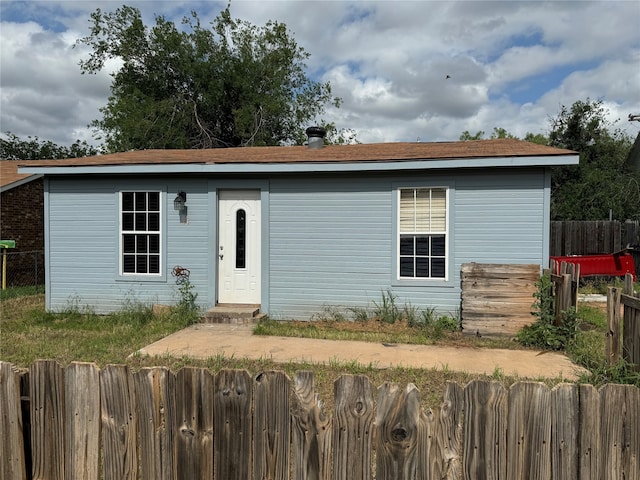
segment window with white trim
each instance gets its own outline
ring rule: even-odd
[[[399,211],[398,272],[399,278],[444,279],[446,275],[447,256],[447,188],[399,188]]]
[[[121,259],[121,274],[156,275],[160,275],[161,230],[160,191],[122,191],[120,197],[120,227]]]

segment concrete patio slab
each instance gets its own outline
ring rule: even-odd
[[[253,325],[233,324],[196,324],[168,336],[140,350],[140,354],[154,356],[166,355],[185,356],[202,359],[220,355],[254,359],[266,358],[278,363],[298,362],[325,363],[332,361],[349,363],[354,362],[379,368],[387,368],[396,366],[432,369],[446,369],[471,373],[492,375],[498,368],[503,374],[531,379],[546,378],[562,378],[570,381],[578,378],[585,370],[574,364],[562,353],[537,351],[397,344],[391,345],[365,342],[324,340],[252,335]]]

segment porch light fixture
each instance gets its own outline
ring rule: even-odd
[[[182,211],[185,207],[186,199],[186,194],[184,191],[180,191],[182,192],[179,192],[174,200],[174,210],[178,211]]]

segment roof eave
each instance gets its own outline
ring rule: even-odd
[[[123,164],[116,165],[66,166],[20,166],[18,172],[51,175],[112,174],[136,174],[140,173],[171,174],[181,173],[186,174],[217,173],[233,174],[264,173],[325,173],[422,170],[472,168],[537,167],[547,167],[579,164],[579,155],[528,156],[502,157],[413,160],[338,162],[244,163],[211,163]]]
[[[43,177],[43,174],[36,174],[26,177],[22,178],[5,185],[0,186],[0,194],[5,192],[36,180]]]

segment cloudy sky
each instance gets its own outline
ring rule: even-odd
[[[331,82],[334,93],[344,99],[340,109],[327,112],[324,118],[343,128],[354,129],[360,142],[419,141],[457,140],[463,130],[491,132],[497,126],[519,135],[548,132],[549,118],[557,114],[561,105],[570,106],[575,100],[602,99],[609,110],[612,121],[634,138],[640,130],[640,122],[628,122],[628,114],[640,114],[640,0],[594,1],[324,1],[296,0],[266,1],[232,0],[231,15],[261,26],[270,19],[285,23],[298,43],[309,52],[308,73],[313,79]],[[88,34],[90,13],[97,8],[111,12],[124,3],[140,9],[147,24],[152,25],[156,14],[177,21],[194,9],[204,24],[216,17],[227,1],[0,1],[0,130],[24,137],[31,135],[67,146],[78,138],[96,144],[87,125],[100,116],[98,109],[106,104],[111,80],[107,71],[94,75],[81,75],[78,62],[89,55],[82,47],[73,48],[77,39]]]

